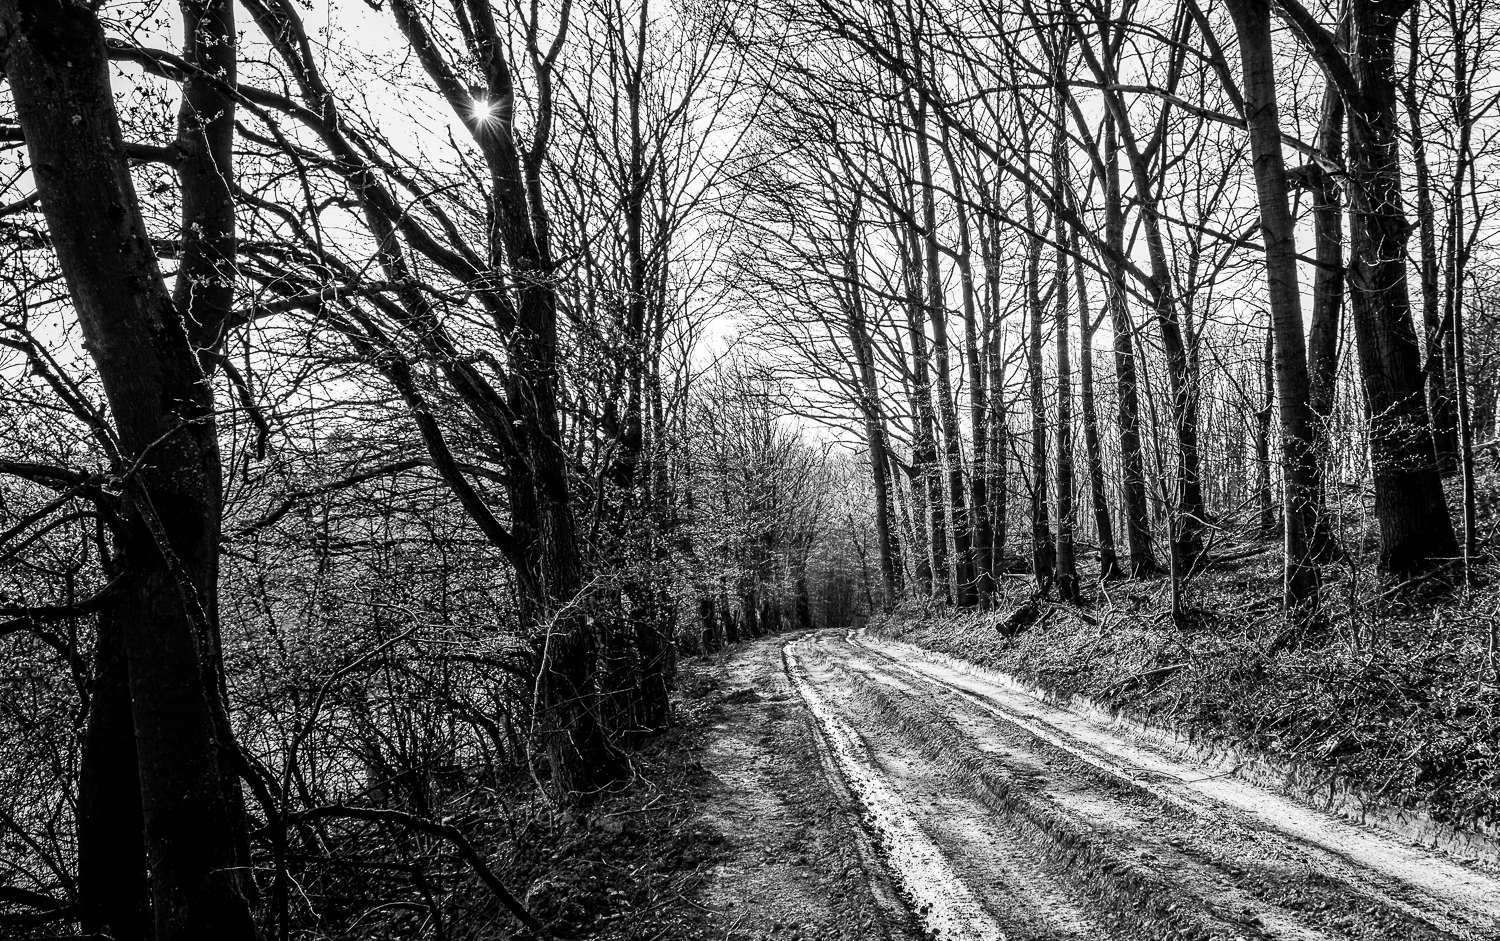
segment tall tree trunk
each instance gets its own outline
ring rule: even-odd
[[[1029,242],[1026,261],[1027,297],[1029,320],[1027,367],[1031,417],[1031,515],[1033,572],[1039,593],[1049,592],[1054,574],[1056,557],[1048,511],[1047,482],[1049,474],[1047,455],[1047,434],[1042,362],[1043,302],[1040,284],[1041,238],[1033,236]],[[1029,229],[1036,231],[1029,191],[1027,197]]]
[[[1105,94],[1105,105],[1113,119],[1112,126],[1126,158],[1140,211],[1150,273],[1147,285],[1167,362],[1172,422],[1178,445],[1176,519],[1171,528],[1176,573],[1184,574],[1207,560],[1203,533],[1206,528],[1199,445],[1197,380],[1194,359],[1185,339],[1163,225],[1163,215],[1153,176],[1153,165],[1135,134],[1126,104],[1120,93],[1111,90]],[[1086,40],[1077,45],[1084,60],[1099,81],[1113,86],[1117,82],[1112,59],[1102,63]],[[1170,69],[1173,83],[1181,73],[1184,44],[1175,45]]]
[[[1058,397],[1056,413],[1056,542],[1055,577],[1059,598],[1066,602],[1076,601],[1079,595],[1074,545],[1075,512],[1074,507],[1074,474],[1072,428],[1072,373],[1070,353],[1071,313],[1066,225],[1060,212],[1054,212],[1055,270],[1054,280],[1056,385]],[[1060,130],[1053,148],[1054,183],[1059,193],[1063,191],[1063,136]]]
[[[897,599],[897,581],[888,486],[889,474],[883,415],[875,367],[873,347],[866,322],[859,258],[859,201],[857,197],[845,229],[845,272],[847,297],[847,333],[858,367],[858,375],[867,449],[872,475],[875,523],[881,575],[882,609],[889,611]]]
[[[1090,494],[1099,549],[1100,581],[1114,580],[1123,577],[1118,561],[1113,525],[1109,507],[1095,400],[1093,365],[1093,338],[1104,313],[1095,318],[1092,314],[1082,264],[1075,264],[1074,271],[1081,315],[1080,328],[1080,400]],[[1070,232],[1070,243],[1077,258],[1078,237],[1076,232]]]
[[[992,518],[992,540],[991,559],[996,573],[1002,571],[1005,564],[1008,529],[1009,489],[1008,471],[1011,440],[1005,396],[1001,332],[997,317],[988,346],[987,363],[990,377],[989,390],[991,432],[989,436],[991,452],[987,466],[992,479],[988,489]]]
[[[659,408],[659,389],[655,382],[655,352],[652,299],[656,297],[647,249],[646,212],[651,170],[646,166],[642,119],[643,71],[638,48],[633,51],[621,32],[611,39],[623,56],[626,115],[629,131],[629,149],[621,210],[625,233],[626,268],[624,335],[617,354],[617,394],[624,404],[610,431],[615,443],[608,481],[620,490],[618,509],[605,505],[610,533],[618,546],[645,533],[651,555],[658,555],[660,517],[651,499],[654,469],[646,452],[646,429],[657,430],[649,417]],[[619,594],[629,600],[627,624],[616,654],[618,668],[606,664],[602,671],[612,676],[610,695],[622,697],[629,703],[628,721],[641,728],[664,728],[670,716],[669,633],[662,628],[671,606],[657,604],[659,589],[652,577],[658,567],[653,565],[643,572],[627,572]]]
[[[518,578],[521,621],[536,626],[540,696],[545,715],[542,724],[554,786],[564,795],[594,793],[624,771],[622,757],[609,741],[600,712],[596,676],[600,644],[594,619],[586,615],[582,563],[568,491],[568,472],[557,419],[556,382],[557,343],[555,297],[541,281],[533,281],[518,291],[517,328],[508,340],[510,371],[505,395],[516,415],[514,434],[519,446],[508,458],[508,484],[512,522],[511,531],[527,570]],[[523,271],[541,268],[540,259],[508,253]]]
[[[932,331],[937,400],[942,432],[947,485],[948,510],[951,515],[954,554],[953,565],[954,601],[960,606],[971,606],[977,601],[968,504],[963,474],[960,428],[952,381],[951,350],[947,327],[948,313],[941,273],[937,227],[936,198],[926,120],[927,107],[925,101],[915,108],[915,137],[920,178],[925,260],[926,308]]]
[[[1473,437],[1468,384],[1464,302],[1467,269],[1473,241],[1466,231],[1465,186],[1472,195],[1478,187],[1473,177],[1472,135],[1474,122],[1472,112],[1472,78],[1470,58],[1469,11],[1450,1],[1448,10],[1453,34],[1453,116],[1458,132],[1457,160],[1450,192],[1450,259],[1447,272],[1449,345],[1456,410],[1463,530],[1462,549],[1466,580],[1472,578],[1472,563],[1477,550],[1476,526],[1477,516],[1473,456]]]
[[[1408,38],[1409,49],[1408,72],[1402,85],[1411,138],[1411,152],[1414,174],[1417,231],[1419,236],[1419,275],[1426,340],[1425,372],[1427,405],[1432,425],[1433,444],[1440,473],[1446,478],[1458,472],[1458,421],[1448,368],[1448,324],[1441,309],[1439,287],[1439,264],[1431,178],[1422,123],[1423,110],[1418,99],[1417,75],[1423,40],[1419,33],[1420,4],[1413,4],[1410,12]]]
[[[504,451],[512,529],[498,543],[517,570],[519,614],[531,632],[538,673],[539,719],[555,787],[564,795],[591,795],[626,771],[625,763],[611,744],[599,709],[597,621],[586,611],[594,600],[583,596],[584,568],[570,498],[567,457],[558,416],[558,301],[552,280],[540,275],[554,268],[541,178],[551,126],[550,72],[533,89],[540,118],[528,145],[522,146],[511,119],[481,120],[472,107],[473,87],[461,81],[411,0],[393,0],[389,8],[413,53],[482,151],[489,176],[490,206],[486,268],[492,274],[474,295],[505,327],[506,371],[503,398],[456,347],[417,282],[394,230],[404,210],[381,188],[356,148],[340,135],[336,101],[305,54],[306,33],[290,0],[244,0],[284,59],[295,69],[305,103],[324,119],[319,132],[338,158],[364,207],[370,230],[379,237],[379,262],[399,288],[407,328],[440,365],[453,388]],[[492,7],[478,0],[467,2],[469,53],[483,84],[483,98],[510,108],[515,99],[515,79]],[[275,13],[256,12],[265,5]]]
[[[1338,345],[1345,287],[1343,245],[1343,216],[1340,184],[1326,167],[1341,166],[1343,159],[1344,103],[1334,82],[1325,83],[1317,145],[1324,165],[1312,164],[1310,186],[1316,261],[1311,292],[1311,321],[1308,336],[1309,403],[1312,415],[1315,452],[1315,503],[1317,510],[1312,549],[1315,560],[1326,562],[1339,558],[1342,553],[1332,529],[1326,502],[1326,473],[1330,459],[1330,436],[1338,368]]]
[[[239,868],[243,841],[228,790],[233,779],[211,703],[220,685],[205,669],[214,659],[221,478],[212,393],[189,339],[184,316],[166,290],[123,156],[124,146],[113,104],[104,32],[90,8],[73,4],[2,1],[6,70],[55,251],[114,420],[121,453],[124,517],[117,561],[126,580],[114,612],[123,630],[156,939],[254,939],[254,930]]]
[[[699,589],[698,610],[698,620],[702,652],[709,653],[720,650],[724,642],[716,614],[715,600],[704,585]]]
[[[182,254],[174,281],[173,297],[205,373],[211,378],[233,316],[238,241],[232,189],[235,178],[233,151],[236,105],[231,91],[237,76],[237,48],[234,10],[232,0],[180,0],[184,34],[182,58],[194,69],[185,77],[178,117],[176,145],[183,158],[178,165],[181,197],[179,228]],[[215,554],[212,590],[205,595],[207,636],[202,651],[209,703],[222,754],[238,753],[230,720],[218,614],[217,558]],[[255,888],[249,873],[250,852],[242,793],[237,775],[226,765],[225,793],[233,816],[241,889],[253,900]]]
[[[1351,262],[1348,274],[1352,316],[1360,357],[1362,382],[1370,417],[1370,439],[1376,514],[1382,529],[1381,568],[1396,577],[1412,576],[1457,555],[1458,547],[1441,486],[1423,391],[1423,370],[1408,297],[1405,243],[1410,228],[1402,207],[1394,64],[1395,38],[1403,5],[1391,0],[1353,0],[1351,22],[1351,47],[1347,62],[1355,102],[1347,102]]]
[[[918,573],[930,595],[948,601],[951,583],[947,554],[947,530],[942,477],[938,464],[936,440],[937,430],[933,408],[927,339],[923,322],[922,272],[921,267],[923,255],[916,229],[908,229],[906,258],[908,335],[911,346],[912,395],[914,410],[913,467],[923,491],[920,504],[926,511],[927,521],[913,521],[918,527],[926,525],[927,553],[924,565],[919,563]]]
[[[1108,113],[1105,117],[1106,190],[1105,205],[1106,241],[1113,254],[1105,261],[1109,282],[1107,302],[1110,311],[1116,376],[1118,426],[1121,453],[1125,524],[1130,576],[1142,579],[1156,573],[1157,567],[1151,541],[1148,498],[1140,433],[1140,408],[1134,349],[1134,323],[1130,314],[1125,273],[1117,259],[1123,256],[1125,245],[1125,220],[1119,175],[1115,120]]]
[[[1282,154],[1269,0],[1228,0],[1239,38],[1243,75],[1243,94],[1259,203],[1275,365],[1275,381],[1282,444],[1283,516],[1283,602],[1287,616],[1300,620],[1317,611],[1319,574],[1309,549],[1318,514],[1316,469],[1317,455],[1313,439],[1309,380],[1297,268],[1294,223],[1289,206],[1287,173]]]
[[[911,495],[916,486],[913,476],[892,451],[888,456],[891,479],[890,493],[892,497],[893,525],[897,526],[901,537],[893,545],[898,581],[903,585],[915,582],[918,591],[925,597],[930,595],[930,569],[926,584],[921,579],[921,560],[926,559],[926,548],[923,536],[914,523],[914,519],[919,518],[920,510],[912,505]],[[900,550],[902,545],[912,547],[905,553]]]
[[[971,254],[973,241],[962,172],[945,126],[943,138],[950,175],[955,192],[954,206],[959,235],[957,262],[960,273],[964,323],[965,359],[970,380],[969,402],[972,455],[971,482],[972,511],[971,515],[975,586],[979,602],[987,607],[994,590],[992,527],[988,502],[988,375],[981,353],[979,312]],[[981,257],[986,265],[991,263],[989,248],[981,228]],[[982,177],[978,185],[983,190],[988,186]]]

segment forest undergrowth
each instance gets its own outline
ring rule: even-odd
[[[553,937],[627,941],[692,937],[707,913],[698,902],[709,871],[725,856],[723,840],[701,817],[712,794],[712,782],[700,758],[719,689],[700,664],[687,664],[674,703],[675,727],[651,738],[630,754],[630,780],[583,806],[562,807],[542,799],[529,781],[517,780],[512,795],[478,791],[454,801],[447,810],[476,843],[486,843],[495,871]],[[452,888],[473,894],[471,917],[454,918],[452,927],[460,932],[510,921],[486,890],[464,874]]]
[[[1363,799],[1398,809],[1424,812],[1438,822],[1493,833],[1500,824],[1500,686],[1491,638],[1500,614],[1500,566],[1492,559],[1474,567],[1474,585],[1433,594],[1389,596],[1349,564],[1325,566],[1324,627],[1304,638],[1288,638],[1276,613],[1281,563],[1270,551],[1211,567],[1189,579],[1182,627],[1171,618],[1168,580],[1094,584],[1077,606],[1042,602],[1034,624],[1009,635],[1006,620],[1032,597],[1032,584],[1013,578],[990,611],[957,612],[912,601],[871,622],[871,631],[1002,671],[1061,696],[1080,695],[1194,740],[1225,744],[1337,777]]]

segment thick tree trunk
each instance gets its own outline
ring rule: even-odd
[[[644,586],[651,594],[646,603],[633,605],[633,621],[638,670],[636,681],[637,694],[633,722],[636,728],[655,730],[666,728],[670,720],[670,695],[674,662],[670,640],[676,629],[668,607],[662,604],[654,589]]]
[[[898,561],[895,550],[896,541],[892,523],[893,512],[890,504],[888,459],[883,422],[871,422],[866,425],[868,451],[872,467],[872,482],[875,495],[874,509],[881,578],[882,596],[881,607],[888,612],[899,598],[899,582]]]
[[[739,597],[739,633],[742,639],[751,639],[760,635],[762,631],[758,621],[758,614],[755,593],[753,588],[742,588]]]
[[[589,795],[612,781],[625,770],[622,758],[609,741],[599,708],[597,676],[599,641],[594,619],[588,616],[574,519],[568,499],[567,470],[557,422],[555,297],[539,282],[531,282],[519,292],[517,329],[510,338],[506,397],[517,417],[513,426],[518,448],[510,455],[508,472],[512,534],[526,569],[518,580],[522,623],[535,625],[544,736],[554,784],[562,794]],[[537,267],[516,259],[521,270]]]
[[[126,578],[114,614],[123,630],[156,939],[253,939],[254,929],[244,892],[236,817],[213,705],[219,682],[204,671],[213,657],[221,479],[212,394],[189,340],[183,314],[166,291],[123,157],[124,146],[113,104],[103,29],[85,5],[3,1],[0,10],[6,36],[5,66],[54,246],[113,418],[121,452],[125,514],[117,561]]]
[[[793,560],[793,587],[794,609],[797,627],[803,629],[812,628],[811,602],[807,572],[805,548]]]
[[[172,295],[206,375],[212,376],[233,315],[238,239],[232,190],[235,177],[233,158],[235,101],[229,90],[235,84],[237,73],[237,38],[233,3],[228,0],[180,0],[184,31],[182,58],[193,67],[182,83],[183,99],[179,108],[176,143],[181,159],[177,166],[181,197],[179,232],[182,250]],[[200,653],[219,746],[225,755],[236,748],[229,713],[218,614],[217,557],[212,590],[205,595],[207,638]],[[236,821],[234,825],[243,891],[253,895],[255,885],[248,875],[249,847],[243,799],[237,776],[226,767],[225,793]]]
[[[1362,382],[1370,417],[1370,440],[1376,514],[1382,529],[1381,567],[1393,576],[1404,577],[1422,572],[1459,552],[1442,489],[1423,393],[1423,371],[1408,295],[1405,243],[1410,228],[1402,207],[1394,64],[1395,35],[1403,5],[1391,0],[1355,0],[1352,7],[1349,67],[1360,102],[1347,104],[1351,263],[1348,274],[1352,315],[1360,358]]]
[[[568,462],[559,426],[557,297],[550,277],[553,263],[541,178],[550,121],[538,121],[532,141],[522,147],[512,120],[481,120],[472,112],[472,88],[459,80],[414,4],[396,0],[389,5],[397,25],[431,79],[472,134],[489,170],[490,211],[485,282],[474,294],[503,325],[507,368],[502,397],[449,336],[408,264],[395,228],[404,209],[383,189],[357,149],[342,136],[336,102],[306,55],[306,32],[289,0],[244,0],[284,59],[294,69],[306,104],[324,119],[319,132],[336,156],[362,203],[368,227],[377,238],[379,262],[397,288],[404,328],[441,367],[449,383],[504,452],[512,531],[490,536],[516,568],[520,615],[534,636],[542,728],[554,782],[563,794],[589,795],[616,779],[627,767],[610,742],[599,710],[598,665],[600,640],[584,589],[583,561],[570,500]],[[509,105],[514,99],[514,78],[491,6],[469,1],[470,53],[488,100]],[[545,77],[537,83],[538,107],[550,114],[550,83]]]
[[[79,779],[77,820],[79,921],[84,934],[97,934],[123,941],[148,941],[152,936],[149,881],[137,757],[133,727],[123,625],[112,608],[100,614],[94,673]]]

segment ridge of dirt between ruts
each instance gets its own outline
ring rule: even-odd
[[[1011,637],[998,630],[1015,604],[965,613],[910,603],[869,623],[871,635],[906,643],[1008,675],[1058,701],[1086,709],[1093,707],[1185,742],[1201,754],[1233,759],[1243,777],[1276,787],[1313,805],[1381,826],[1421,843],[1469,855],[1495,857],[1500,819],[1500,689],[1473,674],[1472,641],[1443,629],[1442,613],[1385,623],[1383,644],[1361,651],[1339,642],[1274,652],[1274,633],[1253,616],[1234,619],[1231,605],[1198,630],[1183,632],[1143,611],[1146,588],[1114,587],[1115,601],[1084,609],[1045,604],[1039,622]]]

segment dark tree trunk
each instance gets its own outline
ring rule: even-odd
[[[1394,64],[1395,37],[1403,4],[1389,0],[1354,0],[1351,13],[1350,83],[1359,100],[1347,104],[1350,199],[1350,298],[1364,392],[1370,415],[1370,440],[1376,514],[1382,529],[1381,568],[1397,578],[1416,574],[1458,554],[1458,546],[1442,490],[1423,393],[1423,369],[1407,291],[1405,243],[1410,228],[1402,207]]]
[[[758,622],[756,601],[754,589],[741,589],[739,612],[739,634],[742,639],[751,639],[760,635],[762,631]]]
[[[721,596],[719,604],[722,636],[727,644],[737,644],[743,639],[738,624],[730,607],[727,593]]]
[[[993,515],[991,557],[994,569],[999,572],[1005,564],[1008,529],[1009,490],[1008,486],[1009,452],[1011,441],[1004,390],[1003,358],[1001,354],[1001,335],[997,316],[987,355],[990,378],[989,388],[990,420],[993,424],[990,436],[991,456],[987,466],[992,479],[989,489],[991,511]],[[996,296],[995,305],[999,303]]]
[[[988,475],[988,374],[981,354],[980,321],[971,256],[972,238],[967,201],[962,184],[963,174],[944,127],[944,140],[950,173],[956,193],[955,210],[959,236],[957,263],[960,273],[964,323],[965,358],[970,379],[969,401],[972,463],[970,492],[972,500],[970,519],[973,531],[972,546],[975,589],[979,603],[987,606],[994,591],[993,538],[989,506]],[[981,257],[987,266],[993,264],[988,244],[981,229]],[[983,189],[988,185],[981,179],[979,186]]]
[[[637,605],[634,618],[635,644],[638,661],[637,688],[639,692],[635,702],[634,722],[637,728],[656,730],[665,728],[670,720],[670,693],[674,663],[670,639],[675,632],[669,610],[653,592],[650,601],[643,605]]]
[[[177,166],[181,197],[180,222],[181,256],[172,295],[206,375],[212,376],[233,315],[238,236],[232,190],[235,175],[233,160],[235,101],[229,91],[237,77],[237,45],[233,3],[228,0],[180,0],[184,34],[182,58],[194,68],[182,81],[183,97],[179,110],[176,143],[181,158]],[[227,755],[237,748],[229,716],[218,614],[217,562],[215,558],[214,589],[205,595],[207,635],[201,651],[210,706],[221,751]],[[249,848],[243,798],[237,777],[226,765],[225,793],[233,815],[242,890],[253,897],[254,885],[248,874]]]
[[[1075,513],[1074,506],[1074,473],[1072,427],[1072,371],[1070,353],[1071,311],[1066,226],[1060,212],[1054,212],[1055,265],[1054,288],[1055,320],[1054,324],[1056,383],[1058,397],[1056,413],[1056,539],[1055,578],[1059,598],[1065,602],[1076,601],[1079,593],[1074,544]],[[1053,160],[1054,183],[1060,193],[1063,188],[1063,136],[1060,130],[1054,143]]]
[[[859,259],[859,204],[857,199],[846,226],[845,250],[845,273],[847,284],[847,332],[858,369],[858,378],[867,449],[871,470],[874,495],[874,512],[881,578],[883,609],[889,611],[897,599],[897,573],[888,482],[889,475],[885,425],[874,360],[874,352],[866,320]]]
[[[1109,507],[1095,400],[1093,364],[1093,337],[1104,315],[1092,316],[1082,264],[1075,264],[1074,269],[1081,314],[1080,331],[1080,401],[1091,502],[1099,550],[1100,581],[1116,580],[1123,577],[1118,561],[1112,520]],[[1075,253],[1078,245],[1077,232],[1071,232],[1070,237]]]
[[[927,556],[918,565],[919,578],[932,596],[949,601],[951,580],[947,558],[947,531],[942,477],[938,464],[936,441],[937,428],[932,402],[932,388],[928,363],[929,353],[922,313],[923,307],[921,261],[923,256],[917,232],[913,229],[908,232],[907,267],[907,327],[911,346],[912,390],[915,430],[913,446],[913,465],[917,484],[923,491],[914,504],[925,508],[928,520],[913,519],[916,527],[926,526]]]
[[[1317,514],[1312,547],[1314,559],[1331,562],[1342,555],[1326,510],[1326,471],[1330,458],[1330,435],[1338,367],[1338,344],[1344,296],[1343,216],[1340,184],[1328,171],[1314,163],[1310,186],[1317,267],[1313,274],[1311,322],[1308,337],[1309,404],[1312,414],[1315,453],[1315,499]],[[1331,80],[1325,86],[1318,138],[1319,153],[1330,166],[1343,163],[1343,100]]]
[[[716,614],[716,608],[713,597],[706,591],[700,591],[698,602],[698,616],[701,648],[705,653],[714,652],[722,648],[724,642]]]
[[[100,614],[94,673],[78,789],[77,834],[80,925],[85,934],[95,933],[123,941],[146,941],[152,937],[150,891],[140,789],[122,624],[112,609]]]
[[[1465,304],[1466,275],[1472,246],[1467,230],[1466,185],[1471,196],[1478,192],[1473,173],[1473,93],[1470,57],[1472,41],[1469,34],[1469,12],[1452,9],[1453,90],[1452,102],[1453,118],[1458,130],[1457,160],[1450,191],[1449,220],[1449,259],[1446,267],[1447,307],[1445,318],[1449,325],[1448,348],[1456,413],[1461,489],[1462,549],[1466,581],[1472,578],[1472,563],[1477,551],[1477,511],[1474,472],[1472,419],[1469,394]]]
[[[1041,240],[1033,236],[1030,241],[1026,262],[1029,320],[1027,363],[1031,418],[1031,503],[1032,565],[1039,592],[1044,593],[1050,589],[1055,570],[1055,552],[1048,510],[1047,485],[1048,475],[1046,414],[1043,384],[1042,356],[1043,304],[1040,283]]]
[[[233,808],[231,765],[214,716],[218,679],[205,673],[214,651],[221,477],[212,394],[188,336],[183,314],[166,291],[123,157],[124,146],[113,104],[103,29],[88,7],[68,4],[4,2],[0,6],[6,37],[5,66],[54,247],[110,409],[121,451],[124,513],[117,561],[126,580],[113,615],[122,629],[157,940],[211,938],[252,940],[254,932],[240,867],[243,840]]]
[[[804,554],[797,557],[794,564],[793,581],[794,608],[797,626],[802,629],[812,628],[811,603],[806,566],[806,556]]]
[[[1255,529],[1261,538],[1270,538],[1280,532],[1275,511],[1271,467],[1270,438],[1271,422],[1275,400],[1274,371],[1274,335],[1272,329],[1267,329],[1261,361],[1261,406],[1254,414],[1254,444],[1256,467],[1256,479],[1255,498],[1257,514]]]
[[[521,146],[512,120],[481,120],[472,107],[474,87],[460,80],[410,0],[395,0],[389,5],[397,25],[428,75],[473,136],[489,170],[490,198],[486,273],[474,281],[474,296],[503,327],[507,368],[501,394],[450,337],[407,259],[397,229],[405,211],[343,133],[335,99],[308,55],[307,33],[291,0],[243,0],[294,75],[306,105],[322,119],[318,131],[361,204],[367,225],[377,240],[377,260],[393,285],[401,307],[392,310],[504,454],[512,526],[505,532],[455,469],[443,476],[468,511],[516,569],[520,616],[531,631],[538,672],[539,723],[555,785],[564,796],[592,794],[624,773],[626,765],[610,742],[599,709],[597,620],[587,614],[595,599],[583,596],[585,578],[571,502],[567,458],[559,423],[557,297],[551,280],[541,275],[554,268],[541,179],[550,130],[550,82],[538,81],[536,107],[549,117],[538,121],[530,145]],[[466,4],[469,52],[488,101],[512,103],[515,81],[491,6],[474,0]],[[412,410],[419,425],[432,419]],[[423,432],[431,451],[432,433]]]
[[[932,332],[938,408],[941,423],[947,484],[946,498],[951,516],[954,546],[953,581],[956,594],[953,600],[960,606],[971,606],[977,601],[968,504],[963,474],[960,428],[952,381],[951,350],[947,327],[948,314],[941,274],[936,211],[936,202],[926,124],[926,102],[916,108],[916,146],[921,183],[925,263],[926,309]]]
[[[1317,453],[1313,439],[1309,378],[1300,301],[1293,217],[1289,207],[1287,174],[1282,154],[1269,0],[1228,0],[1239,38],[1244,81],[1243,91],[1260,212],[1271,321],[1270,342],[1274,349],[1274,373],[1282,446],[1284,575],[1283,604],[1288,616],[1300,620],[1317,611],[1319,574],[1310,549],[1319,509],[1316,500]]]
[[[1115,123],[1112,115],[1105,115],[1106,180],[1106,241],[1113,253],[1106,261],[1109,285],[1107,302],[1110,310],[1117,395],[1117,411],[1122,467],[1122,483],[1126,537],[1131,578],[1144,578],[1154,574],[1157,568],[1151,540],[1148,499],[1140,434],[1140,408],[1134,349],[1134,324],[1130,312],[1124,271],[1116,259],[1123,256],[1125,245],[1125,219],[1119,178]]]
[[[1458,472],[1458,420],[1449,373],[1448,338],[1449,328],[1440,303],[1439,264],[1431,176],[1427,156],[1421,106],[1418,99],[1416,75],[1423,41],[1419,33],[1419,4],[1413,4],[1410,12],[1408,73],[1403,85],[1404,103],[1409,123],[1416,203],[1415,211],[1419,241],[1419,275],[1426,340],[1425,374],[1427,406],[1432,426],[1432,436],[1439,472],[1446,478]]]
[[[1116,135],[1126,157],[1140,211],[1151,276],[1146,282],[1166,359],[1172,421],[1178,447],[1176,518],[1172,526],[1173,573],[1184,574],[1207,560],[1204,539],[1206,524],[1202,490],[1195,360],[1184,335],[1166,239],[1162,230],[1163,217],[1150,159],[1137,140],[1124,99],[1118,92],[1109,92],[1104,102],[1112,119],[1113,135],[1106,135],[1109,144]],[[1116,80],[1112,59],[1102,63],[1086,41],[1077,47],[1090,68],[1101,81],[1112,83]],[[1173,82],[1181,72],[1183,47],[1179,44],[1174,50],[1170,70]]]

